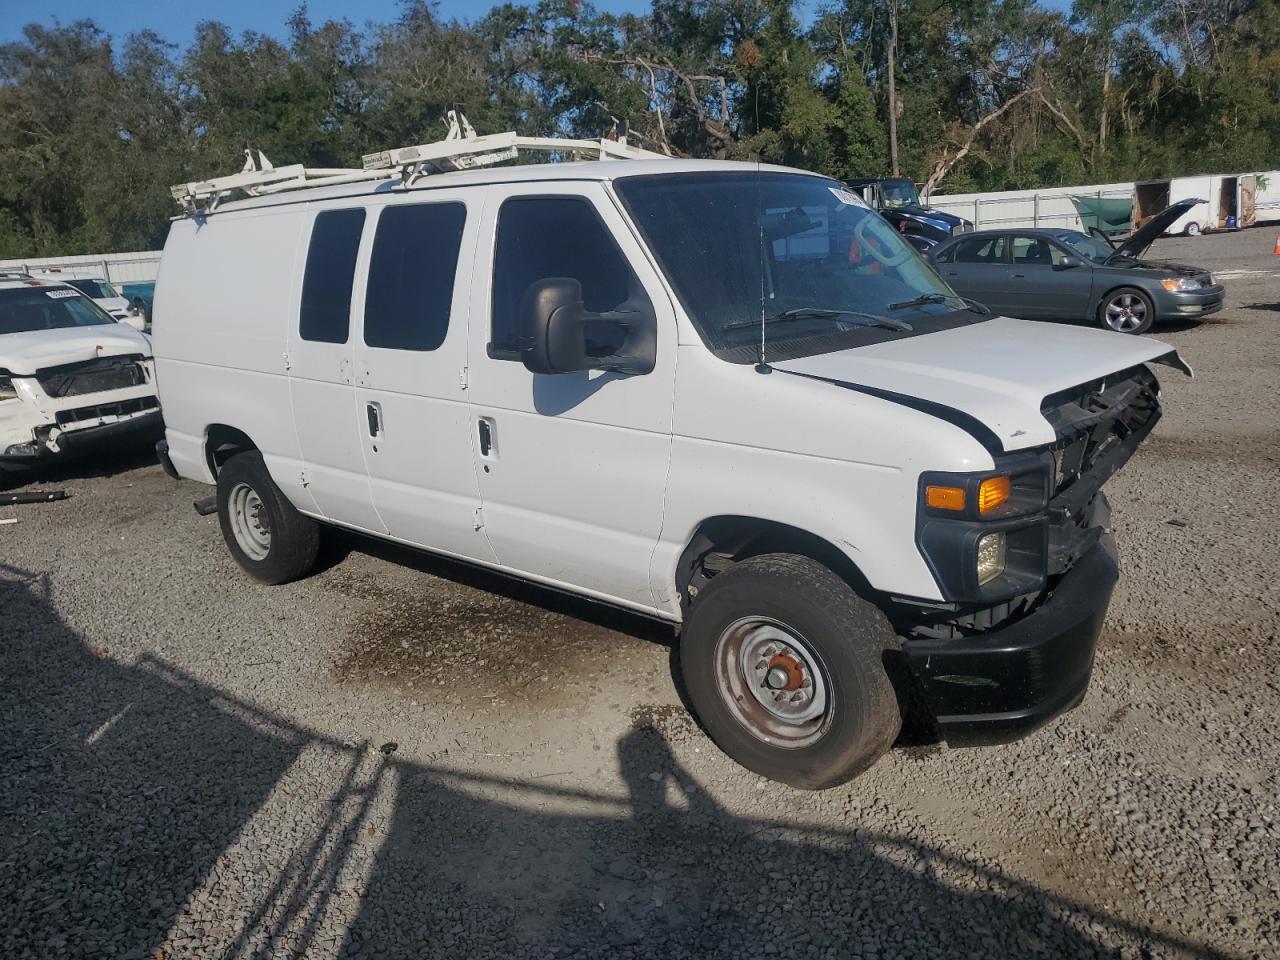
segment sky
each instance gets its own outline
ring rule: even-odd
[[[34,21],[51,26],[55,19],[63,23],[91,17],[107,32],[118,38],[149,27],[166,39],[184,46],[191,40],[196,23],[213,18],[229,25],[235,33],[250,30],[283,37],[287,20],[300,0],[220,0],[212,4],[204,0],[21,0],[0,0],[0,42],[19,39],[24,24]],[[313,22],[344,18],[361,27],[366,21],[387,22],[396,19],[402,6],[398,0],[309,0],[307,7]],[[490,10],[493,0],[439,0],[438,11],[445,18],[471,19]],[[647,12],[650,0],[591,0],[597,9],[615,12]],[[1053,9],[1068,9],[1071,0],[1040,0]],[[801,9],[816,7],[819,0],[806,0]]]
[[[49,26],[55,17],[63,23],[89,18],[117,38],[149,27],[167,39],[184,45],[192,38],[196,23],[210,18],[228,24],[235,32],[250,30],[278,36],[284,35],[286,21],[299,4],[299,0],[219,0],[215,3],[184,0],[43,0],[0,0],[0,41],[20,38],[22,26],[33,20]],[[365,21],[386,22],[396,19],[401,9],[400,0],[309,0],[307,7],[312,22],[346,18],[361,27]],[[444,18],[471,19],[486,12],[496,3],[485,0],[441,0],[437,9]],[[649,0],[591,0],[598,9],[616,12],[638,12],[649,9]]]
[[[0,0],[0,42],[19,39],[24,24],[35,22],[51,26],[55,18],[66,24],[79,19],[93,19],[109,34],[119,38],[148,28],[181,46],[187,46],[199,20],[216,19],[238,32],[250,30],[284,37],[285,22],[298,6],[298,0],[221,0],[215,4],[187,0],[93,0]],[[313,23],[345,18],[360,27],[368,20],[383,24],[398,17],[401,4],[398,0],[362,0],[360,4],[347,0],[309,0],[306,7]],[[439,0],[439,13],[445,18],[471,19],[487,12],[495,0]],[[650,8],[649,0],[591,0],[596,9],[617,13],[643,13]],[[1070,0],[1040,0],[1045,5],[1057,10],[1070,9]],[[816,9],[820,0],[804,0],[800,9]]]

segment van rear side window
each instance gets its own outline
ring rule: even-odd
[[[443,342],[448,330],[454,282],[466,212],[463,203],[435,203],[389,206],[382,211],[378,221],[371,255],[364,314],[364,342],[371,347],[421,351],[435,351]]]
[[[357,255],[365,217],[364,209],[322,211],[317,216],[313,227],[304,275],[300,315],[300,336],[303,340],[342,344],[348,340],[351,296]]]

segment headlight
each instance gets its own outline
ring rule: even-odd
[[[1201,283],[1198,279],[1182,277],[1180,278],[1170,278],[1161,280],[1161,284],[1166,290],[1173,291],[1186,291],[1197,290],[1201,288]]]
[[[982,536],[978,543],[976,561],[977,582],[981,585],[987,583],[1004,572],[1006,565],[1006,535],[1002,531]]]
[[[1046,582],[1049,556],[1048,506],[1055,469],[1053,458],[1047,453],[1024,453],[998,456],[992,470],[968,473],[929,471],[921,473],[917,514],[917,543],[947,601],[986,604],[1039,592]]]
[[[0,401],[17,399],[16,391],[13,386],[12,381],[8,376],[0,376]]]

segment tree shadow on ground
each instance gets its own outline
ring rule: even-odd
[[[1219,956],[1214,949],[1161,934],[1035,887],[985,862],[966,859],[904,835],[858,828],[798,827],[786,815],[745,817],[724,809],[680,766],[664,734],[650,726],[633,729],[616,744],[625,792],[557,785],[554,777],[512,780],[403,760],[393,748],[343,742],[293,724],[205,684],[153,657],[123,664],[66,625],[53,609],[51,581],[0,566],[0,650],[6,666],[0,686],[0,900],[6,915],[0,934],[1,956],[167,957],[571,957],[918,956],[1045,957],[1119,955],[1113,943],[1165,955]]]

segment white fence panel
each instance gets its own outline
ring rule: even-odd
[[[82,255],[48,258],[35,258],[0,261],[0,270],[38,271],[54,268],[83,275],[99,276],[113,283],[121,283],[153,281],[157,278],[161,255],[161,251],[143,251],[122,253]]]
[[[927,200],[930,206],[973,220],[976,228],[1025,228],[1048,227],[1080,229],[1081,223],[1071,197],[1126,198],[1133,196],[1134,183],[1114,183],[1061,188],[934,196]]]

